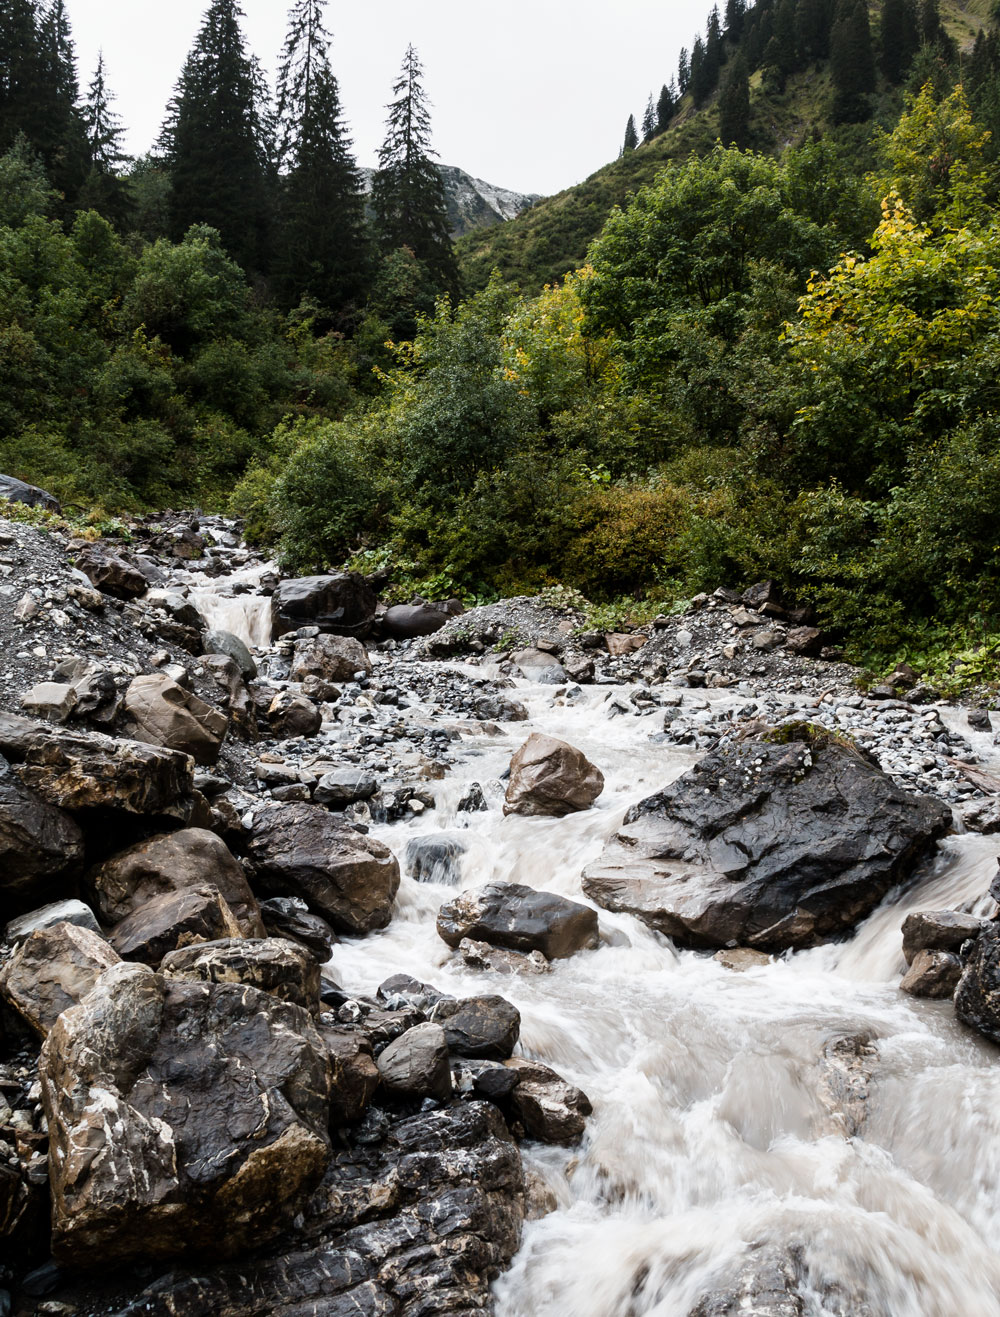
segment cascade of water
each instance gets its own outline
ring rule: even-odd
[[[235,635],[251,648],[264,649],[271,643],[271,597],[257,593],[262,576],[277,571],[275,564],[269,562],[251,567],[220,578],[188,577],[197,581],[189,590],[189,598],[204,618],[210,629],[227,631]]]
[[[1000,1071],[993,1048],[957,1023],[950,1003],[918,1001],[899,993],[901,920],[911,910],[981,902],[995,870],[1000,837],[955,836],[915,886],[886,900],[849,941],[797,954],[736,975],[702,953],[680,952],[633,918],[601,911],[602,947],[555,964],[547,976],[496,978],[467,970],[435,934],[434,915],[455,888],[403,878],[394,921],[384,932],[338,946],[331,969],[352,990],[372,991],[387,975],[404,971],[458,996],[500,991],[522,1014],[522,1051],[545,1061],[587,1092],[595,1108],[582,1149],[528,1147],[526,1156],[556,1197],[557,1210],[527,1225],[520,1254],[495,1289],[499,1314],[509,1317],[687,1317],[699,1298],[760,1248],[796,1248],[809,1282],[805,1317],[839,1313],[860,1317],[996,1317],[1000,1312],[1000,1258],[993,1248],[1000,1225]],[[579,878],[631,804],[685,771],[697,755],[648,741],[647,724],[628,714],[609,719],[599,687],[568,708],[553,704],[551,688],[523,686],[532,719],[476,749],[444,787],[435,815],[380,828],[379,833],[401,857],[410,836],[463,827],[462,887],[501,878],[583,899]],[[488,784],[502,772],[516,746],[537,729],[577,744],[604,771],[608,787],[595,809],[559,820],[454,813],[463,786],[474,779]],[[846,1112],[826,1078],[825,1048],[836,1038],[870,1037],[858,1111]]]

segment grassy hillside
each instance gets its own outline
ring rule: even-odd
[[[602,167],[582,183],[543,200],[511,222],[467,235],[457,243],[463,276],[470,291],[484,287],[495,267],[526,292],[534,292],[583,264],[590,242],[597,236],[613,206],[625,204],[630,195],[653,180],[667,162],[709,149],[718,135],[718,113],[715,97],[698,111],[686,96],[669,129],[649,143]],[[802,143],[811,132],[831,133],[830,111],[833,95],[828,68],[822,64],[790,77],[782,95],[767,95],[762,87],[760,71],[751,78],[752,146],[769,153]],[[941,18],[962,51],[970,48],[978,30],[989,25],[993,0],[941,0]],[[873,122],[889,129],[897,119],[903,99],[897,89],[886,89],[875,98]],[[873,30],[877,29],[879,3],[870,2]]]

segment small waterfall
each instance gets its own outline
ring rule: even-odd
[[[271,644],[271,597],[257,593],[262,576],[277,570],[274,563],[265,563],[216,579],[195,578],[189,589],[189,598],[205,619],[210,629],[227,631],[235,635],[251,648],[265,649]]]

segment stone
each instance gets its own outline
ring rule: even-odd
[[[932,998],[952,998],[962,974],[962,965],[958,955],[950,951],[922,949],[916,952],[905,975],[900,983],[900,989],[914,996]]]
[[[21,707],[34,716],[57,723],[65,722],[75,710],[78,700],[76,689],[73,685],[49,681],[41,683],[28,690],[21,698]]]
[[[234,916],[217,887],[209,884],[167,892],[151,897],[115,926],[109,935],[111,945],[123,959],[141,961],[156,968],[168,952],[189,945],[243,936]]]
[[[49,928],[58,923],[67,922],[99,934],[101,930],[96,918],[90,907],[75,898],[55,902],[31,911],[10,921],[4,931],[4,942],[15,945],[39,930]]]
[[[382,1051],[376,1062],[382,1083],[390,1092],[411,1097],[432,1097],[446,1102],[452,1094],[452,1079],[447,1045],[444,1032],[440,1025],[426,1022],[408,1029]]]
[[[767,604],[781,604],[781,597],[779,588],[773,580],[766,580],[754,584],[747,588],[741,596],[741,601],[749,607],[760,610]]]
[[[520,1012],[502,996],[479,996],[459,1000],[443,999],[432,1008],[431,1019],[442,1026],[449,1050],[463,1057],[501,1061],[511,1057],[520,1035]]]
[[[519,1081],[511,1096],[511,1104],[515,1118],[521,1122],[528,1138],[551,1144],[571,1144],[579,1141],[585,1131],[585,1117],[592,1114],[592,1104],[583,1092],[563,1079],[555,1072],[541,1063],[513,1057],[504,1064],[518,1075]]]
[[[261,911],[267,935],[283,937],[304,946],[319,964],[324,964],[329,960],[339,940],[335,932],[324,919],[309,912],[307,903],[299,897],[274,897],[261,903]]]
[[[84,837],[79,825],[68,814],[26,788],[4,758],[0,758],[0,895],[7,916],[28,910],[46,897],[59,896],[83,867]]]
[[[267,709],[267,717],[270,730],[275,739],[312,738],[319,732],[322,725],[322,712],[310,699],[287,690],[277,692]]]
[[[36,724],[41,730],[23,738],[18,734],[22,761],[17,770],[23,784],[52,804],[74,811],[102,808],[137,815],[185,815],[193,788],[194,761],[184,753],[138,742],[92,734],[58,731]]]
[[[243,868],[220,838],[206,829],[187,828],[171,833],[161,833],[119,852],[89,873],[86,881],[100,919],[107,924],[118,923],[155,896],[210,884],[218,888],[246,937],[263,937],[265,931],[258,902],[250,888]]]
[[[512,757],[504,807],[504,814],[559,817],[589,808],[601,793],[604,786],[604,776],[578,749],[556,738],[534,732]]]
[[[143,596],[148,588],[148,581],[144,573],[120,556],[94,545],[86,545],[76,551],[75,564],[89,579],[94,586],[103,593],[122,600],[130,600]]]
[[[371,661],[363,644],[355,638],[348,636],[321,634],[313,639],[301,640],[295,644],[289,677],[294,681],[302,681],[311,676],[330,683],[351,681],[359,672],[369,676],[372,671]]]
[[[969,727],[976,731],[987,732],[991,732],[992,728],[989,711],[984,708],[970,708],[967,712],[967,720]]]
[[[241,639],[230,632],[224,630],[208,629],[203,638],[203,648],[206,655],[223,655],[233,659],[239,668],[244,680],[255,680],[258,674],[257,665],[247,646]]]
[[[783,633],[767,629],[758,631],[754,634],[751,643],[754,650],[765,652],[770,652],[778,648],[783,644],[784,638]]]
[[[42,1037],[46,1036],[63,1010],[81,1001],[94,986],[101,974],[112,965],[119,963],[120,958],[101,935],[86,928],[64,921],[32,932],[18,947],[0,975],[0,993]]]
[[[376,999],[390,1010],[413,1009],[424,1014],[428,1014],[441,1002],[455,1000],[431,986],[405,974],[397,974],[391,976],[380,984],[376,992]]]
[[[40,1081],[49,1134],[53,1254],[60,1264],[104,1268],[126,1261],[173,1258],[189,1252],[230,1256],[276,1234],[319,1183],[329,1158],[329,1065],[324,1044],[307,1011],[248,986],[168,980],[142,965],[122,964],[110,968],[81,1003],[63,1012],[48,1035],[40,1061]]]
[[[961,1020],[995,1042],[1000,1043],[1000,925],[991,920],[982,928],[965,960],[965,966],[954,997],[956,1013]]]
[[[288,632],[309,625],[315,625],[324,633],[361,636],[369,631],[374,621],[378,598],[364,579],[355,573],[340,573],[331,575],[297,578],[280,582],[271,597],[272,638],[277,639]]]
[[[595,675],[595,664],[592,658],[579,654],[567,654],[562,658],[563,666],[569,680],[581,684],[589,684],[593,682]]]
[[[608,633],[603,637],[606,648],[612,657],[625,657],[635,653],[647,643],[648,637],[639,633]]]
[[[918,952],[925,949],[958,952],[966,941],[976,938],[987,922],[984,918],[948,910],[922,911],[907,915],[902,924],[904,958],[908,965],[912,964]]]
[[[386,638],[405,640],[430,635],[441,629],[450,619],[463,611],[460,603],[456,599],[445,603],[423,603],[412,605],[396,605],[389,607],[380,619],[380,631]]]
[[[369,1039],[361,1029],[350,1026],[337,1026],[321,1023],[318,1028],[327,1049],[331,1067],[330,1129],[336,1129],[356,1123],[365,1112],[380,1082],[380,1076]]]
[[[392,905],[399,883],[399,865],[387,846],[372,837],[358,832],[342,819],[316,804],[267,805],[257,811],[246,857],[253,879],[267,895],[303,897],[312,911],[329,920],[336,930],[357,934],[385,927],[391,919]]]
[[[161,588],[149,589],[145,598],[146,603],[164,611],[175,621],[185,626],[194,628],[199,631],[204,631],[206,627],[205,619],[194,604],[185,595],[173,590]]]
[[[584,871],[583,892],[607,909],[633,914],[660,933],[693,947],[745,946],[766,951],[805,947],[848,932],[891,888],[905,882],[951,824],[950,811],[939,801],[904,791],[858,750],[807,728],[783,727],[774,737],[725,741],[669,787],[632,807],[599,860]]]
[[[735,1274],[723,1281],[724,1288],[716,1288],[704,1295],[690,1311],[687,1317],[803,1317],[807,1310],[804,1305],[794,1256],[788,1251],[775,1247],[766,1248],[759,1245],[751,1250],[750,1257],[736,1268]],[[858,1308],[847,1309],[838,1307],[827,1311],[851,1313],[851,1317],[868,1317],[867,1313]]]
[[[582,949],[594,949],[598,944],[598,922],[596,912],[589,907],[555,894],[516,884],[493,882],[464,893],[441,906],[437,919],[437,932],[450,947],[457,948],[464,938],[487,942],[494,946],[525,953],[538,950],[549,960],[567,957]]]
[[[245,984],[302,1007],[315,1014],[319,1011],[320,974],[318,962],[302,947],[282,938],[245,938],[239,937],[191,945],[169,952],[160,963],[160,973],[169,978]]]
[[[153,674],[132,679],[125,696],[125,711],[134,725],[136,740],[190,754],[199,765],[206,766],[216,761],[228,728],[228,718],[163,674]]]
[[[521,973],[534,975],[549,972],[551,965],[541,952],[536,950],[526,954],[492,946],[488,943],[464,937],[459,943],[458,951],[463,961],[471,969],[508,975]]]
[[[806,656],[818,656],[826,643],[826,638],[823,632],[814,627],[805,626],[790,629],[785,636],[785,647],[794,653]]]
[[[352,804],[371,799],[378,790],[378,782],[375,777],[358,769],[347,768],[331,771],[320,776],[312,797],[316,803],[334,809],[343,809]]]
[[[404,867],[409,876],[418,882],[456,885],[461,879],[461,858],[468,850],[467,844],[461,837],[443,833],[434,833],[408,839],[404,855]]]
[[[569,680],[568,675],[559,660],[552,654],[537,648],[525,648],[511,654],[511,662],[520,672],[525,679],[543,684],[558,685],[564,684]]]
[[[37,507],[55,514],[61,513],[61,507],[56,497],[40,488],[8,475],[0,475],[0,498],[10,503],[18,503],[33,507]]]
[[[750,969],[768,965],[772,963],[773,958],[769,954],[744,947],[736,947],[716,952],[712,958],[725,968],[735,972],[744,972]]]

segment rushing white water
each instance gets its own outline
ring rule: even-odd
[[[947,907],[993,909],[985,894],[996,868],[1000,838],[950,837],[917,885],[883,904],[847,942],[793,955],[743,973],[731,973],[705,954],[682,952],[632,918],[601,911],[602,947],[557,963],[548,975],[507,977],[471,972],[437,938],[435,912],[455,889],[403,878],[394,921],[384,932],[338,946],[330,969],[352,991],[372,991],[390,974],[404,971],[458,996],[499,991],[522,1012],[521,1052],[545,1061],[586,1091],[595,1107],[582,1148],[525,1147],[526,1155],[555,1198],[556,1210],[526,1225],[521,1251],[495,1289],[500,1317],[686,1317],[700,1297],[727,1279],[758,1245],[798,1246],[808,1279],[805,1313],[883,1317],[1000,1317],[1000,1068],[997,1050],[957,1023],[951,1003],[918,1001],[899,992],[901,920],[911,910]],[[439,808],[427,817],[378,830],[401,856],[411,835],[464,828],[463,887],[500,878],[582,899],[580,877],[631,804],[685,771],[696,755],[648,740],[652,723],[628,714],[609,718],[605,688],[591,688],[569,708],[553,703],[552,688],[522,687],[532,718],[496,740],[469,739],[467,759],[439,789]],[[494,780],[532,729],[560,736],[583,749],[607,776],[606,791],[595,809],[559,820],[454,813],[464,782]],[[823,1078],[823,1050],[832,1040],[863,1034],[872,1037],[868,1097],[858,1131]]]
[[[189,598],[204,618],[210,629],[230,632],[251,648],[264,649],[271,643],[271,626],[270,597],[257,594],[262,576],[277,571],[276,564],[269,562],[250,567],[215,579],[188,573],[185,578],[192,583],[189,589]]]

